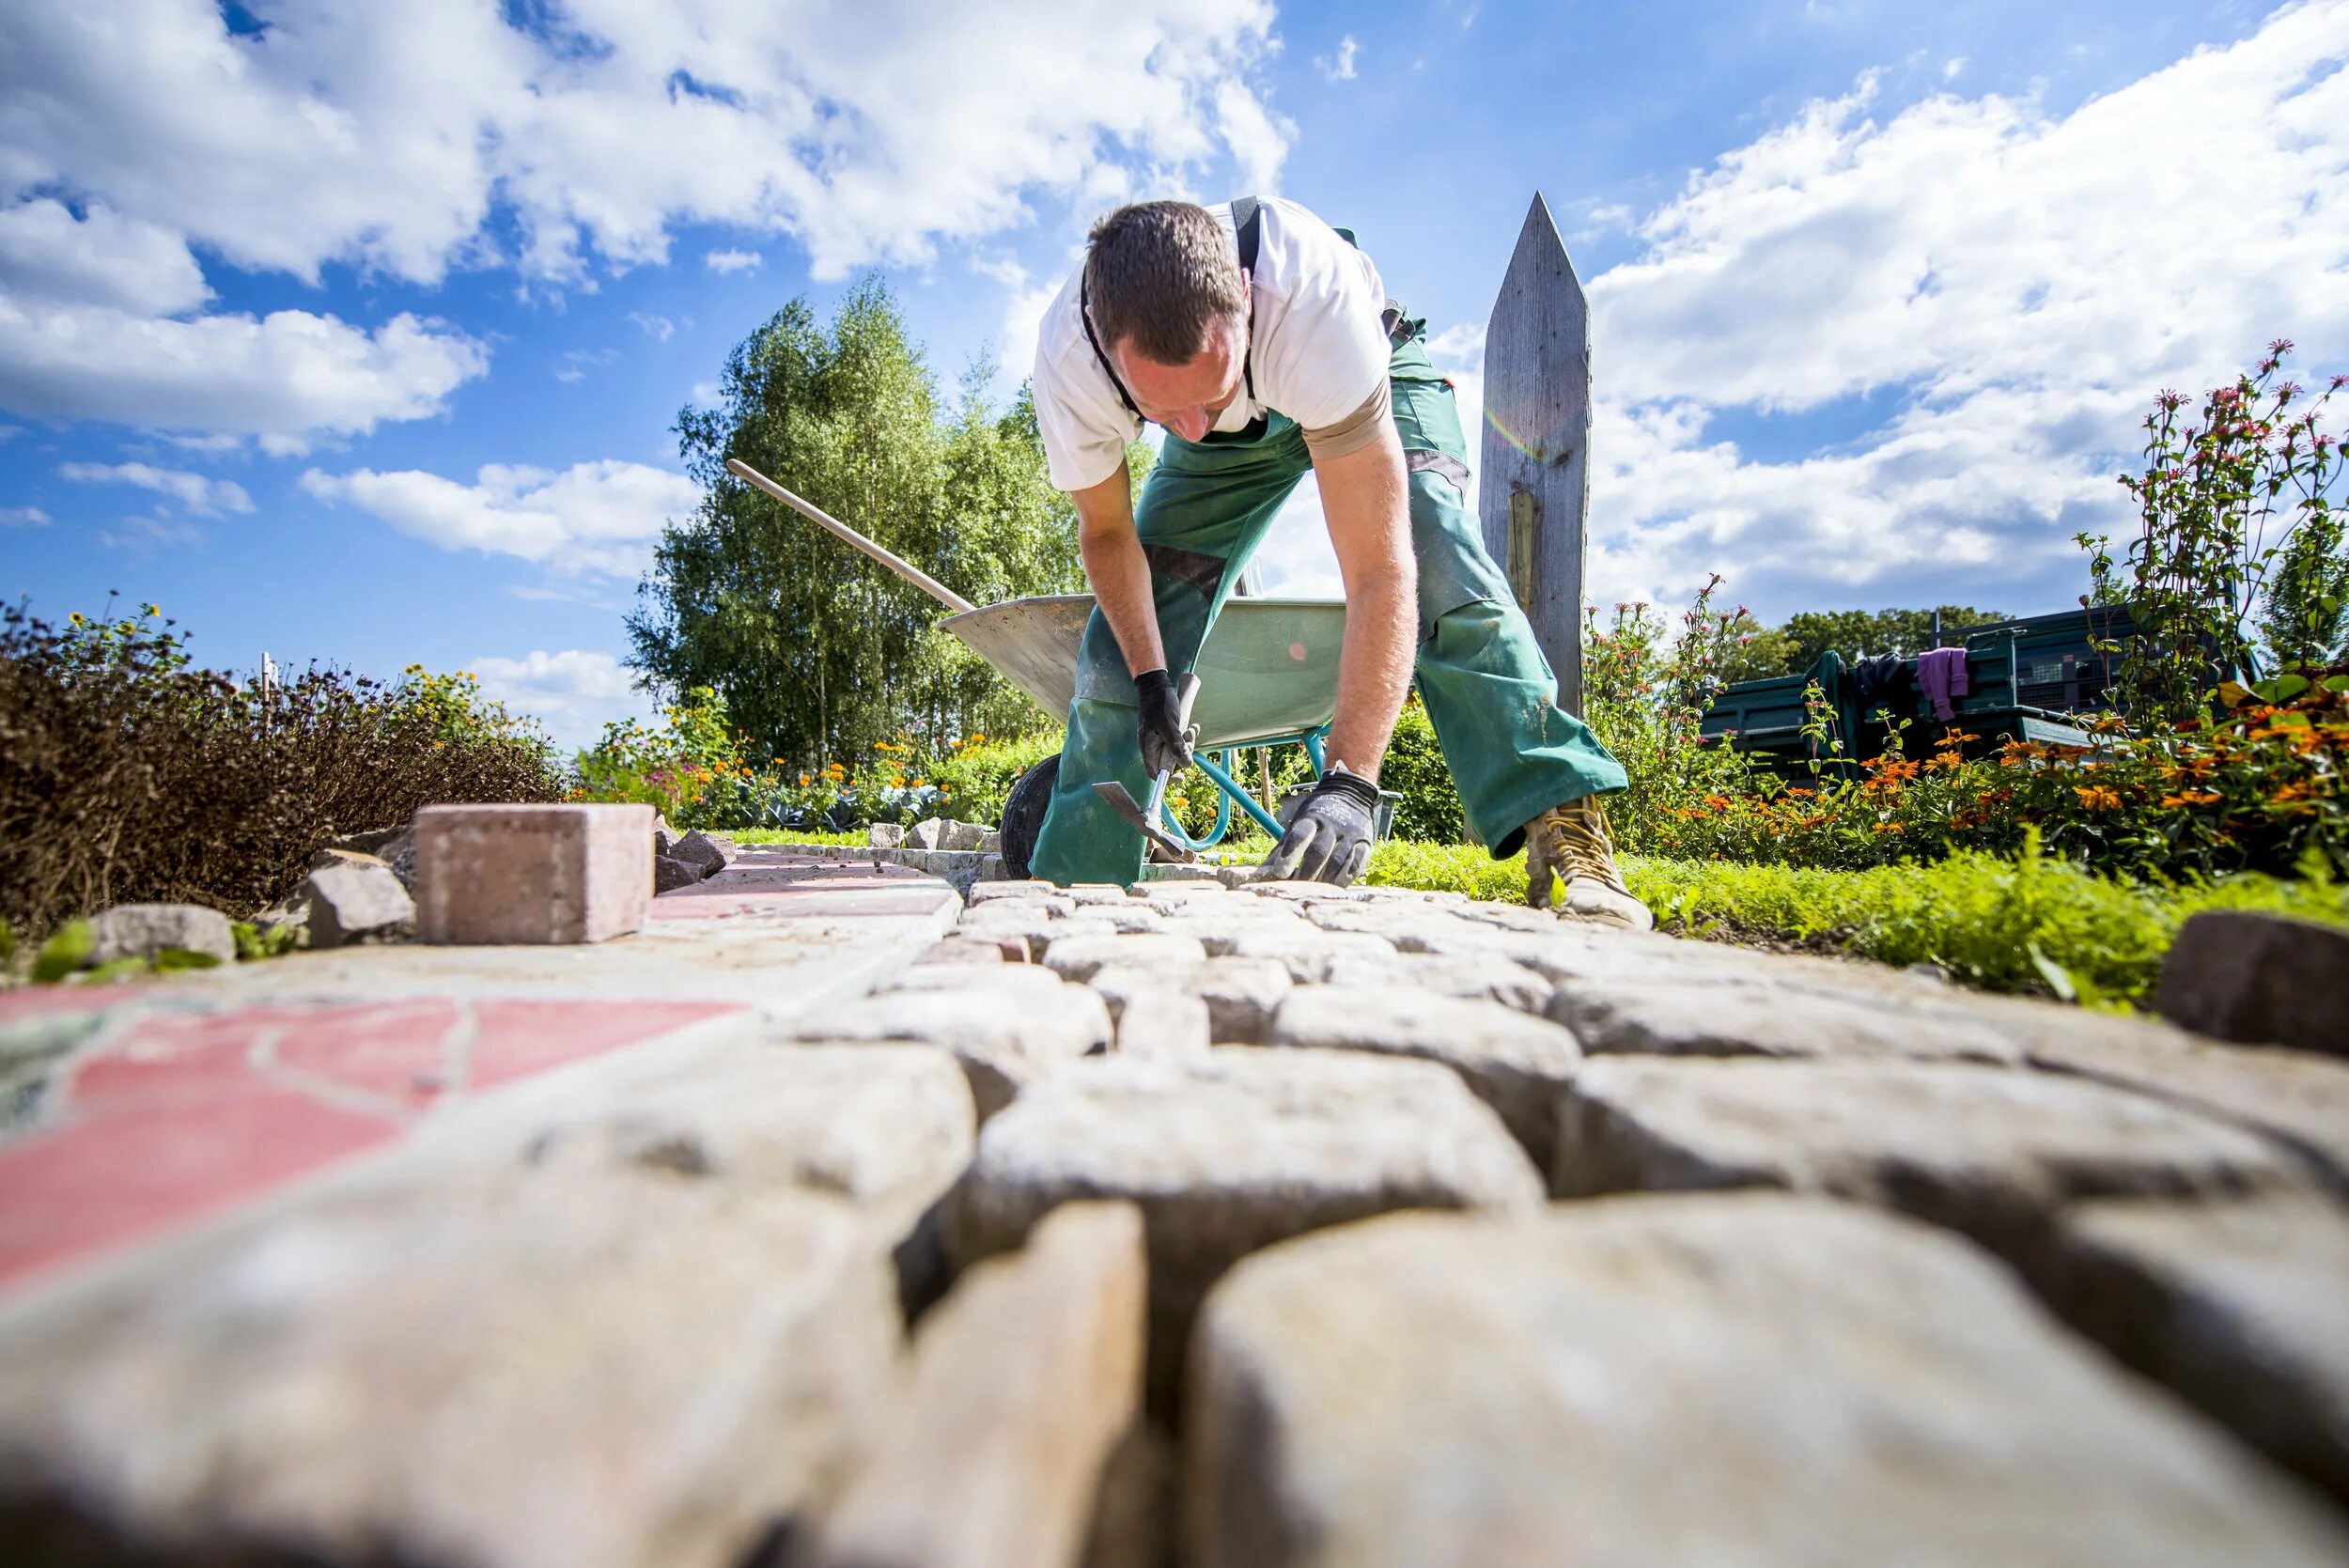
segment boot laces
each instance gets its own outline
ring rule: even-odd
[[[1614,864],[1612,846],[1603,806],[1596,797],[1585,797],[1561,805],[1544,815],[1541,825],[1552,849],[1553,860],[1563,878],[1568,881],[1586,876],[1618,892],[1626,892]]]

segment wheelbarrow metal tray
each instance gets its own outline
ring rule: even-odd
[[[1193,717],[1203,750],[1219,750],[1291,737],[1327,725],[1333,717],[1346,609],[1343,600],[1237,597],[1226,601],[1195,665],[1202,683]],[[951,616],[940,623],[1056,719],[1065,717],[1072,698],[1082,636],[1096,601],[1090,594],[1015,598]]]

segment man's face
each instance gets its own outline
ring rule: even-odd
[[[1112,350],[1119,373],[1143,417],[1183,439],[1197,442],[1212,429],[1218,418],[1242,392],[1248,344],[1245,319],[1227,318],[1215,325],[1202,352],[1181,365],[1163,365],[1128,349],[1128,339]]]

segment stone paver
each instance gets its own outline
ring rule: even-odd
[[[737,1049],[666,1080],[648,1083],[618,1102],[554,1113],[537,1124],[527,1157],[540,1168],[600,1165],[638,1166],[769,1188],[791,1186],[849,1199],[872,1215],[888,1236],[901,1235],[945,1192],[968,1163],[976,1133],[973,1102],[962,1070],[949,1053],[927,1045],[761,1046]]]
[[[1967,1064],[1892,1062],[1610,1061],[1586,1061],[1563,1095],[1552,1191],[1570,1197],[1639,1189],[1688,1190],[1760,1185],[1852,1198],[1901,1209],[1957,1229],[2026,1266],[2041,1262],[2048,1216],[2072,1199],[2130,1195],[2219,1198],[2291,1187],[2302,1179],[2291,1162],[2256,1135],[2142,1095],[2053,1076]]]
[[[976,937],[999,941],[1016,938],[1025,942],[1032,962],[1044,963],[1055,943],[1083,938],[1117,936],[1115,924],[1108,918],[1082,912],[1063,918],[1046,913],[1026,913],[1019,906],[989,906],[966,917],[957,929]]]
[[[1220,956],[1272,959],[1282,963],[1299,986],[1322,983],[1331,964],[1340,960],[1377,961],[1395,950],[1385,938],[1365,933],[1325,931],[1306,924],[1295,929],[1268,929],[1260,925],[1235,925],[1220,939],[1212,937],[1204,939],[1206,950]]]
[[[2215,1044],[2149,1030],[2127,1035],[2084,1027],[2068,1037],[2052,1030],[2030,1052],[2034,1066],[2129,1088],[2259,1130],[2291,1147],[2323,1173],[2337,1191],[2349,1195],[2349,1063],[2310,1052]]]
[[[1401,985],[1307,986],[1292,992],[1274,1019],[1271,1041],[1275,1046],[1354,1050],[1424,1058],[1453,1069],[1498,1114],[1540,1171],[1551,1168],[1557,1134],[1560,1096],[1582,1061],[1574,1033],[1557,1024],[1518,1012],[1494,1001],[1460,999]]]
[[[90,922],[92,945],[88,962],[95,967],[124,958],[153,958],[164,951],[179,950],[205,954],[225,964],[236,961],[236,947],[228,917],[216,910],[194,905],[132,904],[115,906],[96,915]]]
[[[1568,982],[1559,985],[1548,1016],[1573,1029],[1593,1055],[1634,1054],[1685,1057],[1756,1056],[1788,1058],[1835,1057],[1941,1059],[2013,1064],[2021,1062],[2024,1048],[1997,1021],[1955,1009],[1890,1011],[1881,1001],[1796,993],[1766,985],[1695,984],[1659,979],[1618,982]]]
[[[205,1008],[187,999],[180,1006],[83,993],[93,1015],[82,1047],[54,1076],[37,1117],[0,1148],[0,1284],[39,1274],[167,1231],[395,1141],[428,1113],[533,1074],[626,1048],[721,1030],[747,1035],[755,1016],[739,1005],[686,1001],[582,1002],[521,1000],[426,1000]]]
[[[76,1514],[101,1560],[272,1560],[732,1568],[777,1517],[833,1490],[885,1396],[897,1357],[896,1284],[886,1254],[848,1203],[801,1191],[637,1170],[532,1171],[513,1167],[312,1204],[176,1265],[166,1277],[88,1293],[0,1337],[0,1468],[10,1477],[0,1538],[34,1520]]]
[[[2129,1363],[2186,1395],[2267,1453],[2349,1501],[2349,1219],[2337,1205],[2289,1196],[2207,1204],[2114,1200],[2080,1204],[2063,1213],[2046,1292],[2069,1320]]]
[[[1564,1205],[1540,1217],[1399,1216],[1307,1236],[1242,1263],[1207,1299],[1192,1358],[1185,1471],[1191,1560],[1202,1564],[1619,1568],[1721,1563],[1861,1568],[1894,1562],[1930,1568],[2336,1563],[2349,1551],[2349,1533],[2261,1463],[2055,1328],[1997,1265],[1952,1237],[1843,1204],[1771,1196],[1714,1196]]]
[[[1089,936],[1054,941],[1042,961],[1066,979],[1082,982],[1104,966],[1114,964],[1149,966],[1172,970],[1200,964],[1207,955],[1197,938],[1168,932],[1127,935]]]
[[[416,905],[387,865],[349,858],[313,869],[302,885],[299,895],[307,905],[306,924],[308,945],[322,950],[371,939],[397,939],[412,934]]]
[[[965,1071],[981,1121],[994,1116],[1030,1085],[1091,1053],[1107,1050],[1114,1034],[1102,999],[1082,986],[1065,986],[1011,1008],[1002,1005],[1005,994],[980,986],[890,992],[820,1012],[793,1027],[792,1037],[808,1042],[917,1042],[950,1051]]]
[[[841,1502],[824,1517],[810,1563],[852,1568],[1076,1568],[1106,1463],[1140,1412],[1144,1330],[1144,1254],[1141,1216],[1128,1204],[1076,1203],[1058,1208],[1038,1225],[1020,1252],[977,1264],[920,1326],[910,1390]]]
[[[1401,985],[1441,996],[1490,1000],[1538,1017],[1547,1014],[1556,993],[1552,984],[1527,967],[1496,954],[1436,955],[1400,952],[1379,956],[1332,958],[1324,973],[1324,983],[1334,987]]]
[[[416,815],[416,935],[427,944],[596,943],[637,930],[646,921],[652,894],[652,808],[639,805],[467,805],[426,807]]]
[[[968,1176],[948,1201],[948,1254],[966,1263],[1018,1246],[1039,1219],[1062,1202],[1093,1196],[1130,1199],[1144,1212],[1150,1255],[1152,1388],[1162,1410],[1172,1399],[1182,1343],[1200,1296],[1237,1258],[1291,1234],[1396,1208],[1530,1207],[1539,1203],[1540,1180],[1496,1116],[1445,1069],[1427,1063],[1334,1051],[1276,1051],[1241,1048],[1213,1050],[1205,1062],[1108,1060],[1083,1063],[1037,1085],[985,1127]]]
[[[1097,970],[1086,984],[1105,1001],[1116,1031],[1115,1051],[1128,1056],[1204,1057],[1212,1043],[1213,1032],[1208,1003],[1181,979],[1146,965],[1116,964]]]
[[[1269,1040],[1272,1017],[1294,986],[1286,966],[1275,960],[1212,956],[1196,965],[1109,964],[1097,970],[1088,983],[1107,997],[1146,986],[1172,986],[1200,1000],[1206,1006],[1209,1040],[1215,1045],[1261,1044]]]
[[[2183,926],[2163,964],[2155,1000],[2156,1009],[2172,1022],[2199,1033],[2232,1041],[2279,1044],[2349,1057],[2349,929],[2248,910],[2211,910],[2195,914]]]

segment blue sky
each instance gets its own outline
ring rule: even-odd
[[[409,0],[397,7],[13,0],[0,15],[0,582],[52,618],[123,595],[163,602],[215,666],[328,660],[375,673],[466,666],[574,743],[646,700],[630,690],[622,619],[661,520],[692,509],[669,426],[743,334],[796,293],[824,311],[870,266],[896,288],[943,384],[990,349],[1007,396],[1024,370],[1035,318],[1095,213],[1131,195],[1283,193],[1355,229],[1476,405],[1483,324],[1532,193],[1546,193],[1594,299],[1598,390],[1590,598],[1679,599],[1716,568],[1757,613],[1960,599],[2027,613],[2062,607],[2080,586],[2072,532],[2123,520],[2116,474],[2156,388],[2210,386],[2285,334],[2310,373],[2349,365],[2349,3],[1518,4],[1489,0],[1279,8],[1260,0],[1071,0],[971,7]],[[1307,488],[1267,561],[1292,591],[1335,591]]]

